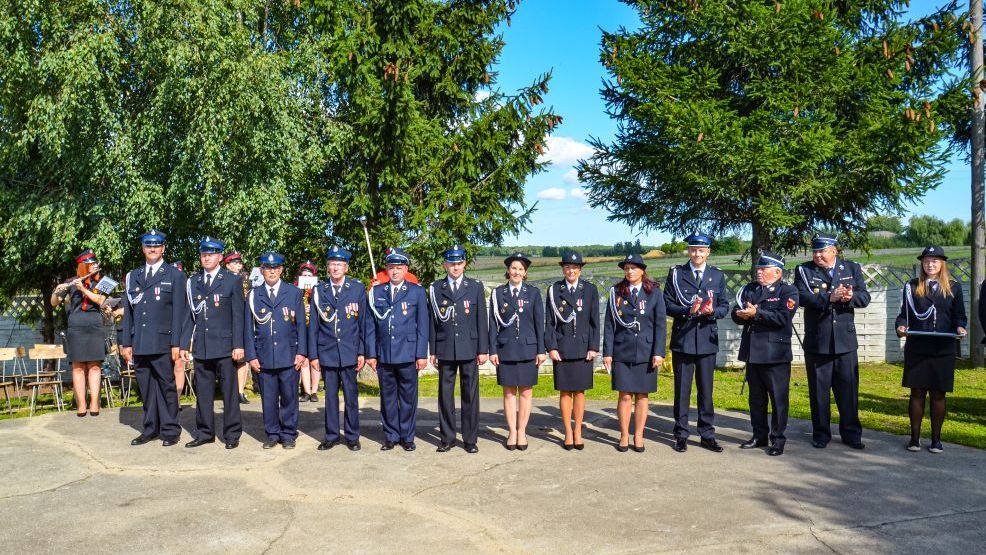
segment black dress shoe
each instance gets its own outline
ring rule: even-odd
[[[720,446],[714,438],[702,438],[700,442],[700,446],[704,448],[713,452],[720,453],[724,450],[722,446]]]
[[[529,445],[530,444],[526,444],[520,445],[522,444],[517,444],[516,446],[517,450],[521,451],[525,451],[528,449]]]
[[[140,435],[132,440],[131,443],[132,446],[136,446],[145,444],[157,438],[157,435],[148,436]]]
[[[351,451],[360,451],[361,449],[361,445],[359,439],[351,441],[347,441],[346,444],[347,448]]]
[[[767,441],[755,438],[752,438],[747,441],[739,445],[739,449],[749,449],[767,447]]]
[[[402,442],[401,445],[404,450],[410,452],[415,450],[416,446],[414,442]]]
[[[843,442],[851,448],[857,450],[861,450],[865,448],[865,444],[864,444],[860,441],[857,441],[853,442]]]
[[[620,445],[618,444],[615,449],[619,452],[628,452],[629,450],[629,445],[623,446],[625,445]]]
[[[473,454],[478,453],[478,446],[475,444],[465,444],[465,451],[468,453]],[[518,446],[518,449],[520,449],[520,446]]]
[[[563,443],[563,448],[567,451],[573,450],[574,448],[574,443]],[[509,450],[509,445],[508,448]]]
[[[818,440],[812,440],[811,444],[813,448],[821,449],[825,448],[827,446],[827,442],[822,441]]]
[[[328,450],[339,444],[341,442],[337,441],[324,441],[319,444],[316,450],[323,451]]]
[[[678,452],[683,452],[687,451],[687,439],[683,438],[676,438],[675,443],[673,449]]]
[[[230,440],[225,442],[225,448],[228,449],[234,449],[238,447],[239,445],[239,441],[240,440],[236,439],[234,440]]]
[[[309,401],[312,402],[318,402],[319,400],[317,393],[312,393],[314,394],[309,395]]]
[[[778,456],[782,455],[784,451],[784,446],[775,446],[770,447],[766,453],[770,456]]]
[[[632,446],[633,451],[640,453],[642,453],[646,450],[644,445],[637,446],[636,441]]]
[[[580,450],[580,451],[584,449],[585,445],[584,443],[574,443],[573,446],[575,450]]]
[[[395,447],[396,443],[390,441],[386,441],[381,445],[380,450],[383,451],[387,451],[391,450]]]
[[[282,441],[282,448],[285,449],[294,449],[296,446],[296,441],[294,440],[286,440]]]
[[[175,439],[165,439],[161,442],[163,447],[168,447],[173,446],[178,444],[179,442],[178,438],[173,438]]]
[[[185,444],[185,448],[192,448],[211,443],[214,443],[215,439],[213,438],[205,439],[207,438],[197,438]]]
[[[279,439],[269,438],[262,445],[263,449],[271,449],[275,447],[279,442]]]
[[[249,400],[244,393],[240,393],[242,394],[239,394],[239,400],[240,404],[249,404],[250,402]]]
[[[454,443],[441,443],[436,450],[436,452],[447,452],[451,450],[454,445]]]

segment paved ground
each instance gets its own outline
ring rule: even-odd
[[[436,453],[437,416],[435,399],[422,399],[417,453],[378,451],[381,433],[375,399],[366,399],[363,406],[364,450],[353,454],[340,446],[328,452],[316,452],[323,407],[304,402],[297,450],[261,450],[262,427],[256,401],[244,413],[247,432],[239,449],[227,452],[219,443],[194,449],[161,447],[159,442],[131,448],[140,409],[106,410],[97,418],[51,415],[0,422],[0,456],[5,462],[0,491],[0,537],[7,553],[305,553],[316,552],[483,553],[824,552],[853,553],[982,552],[986,531],[986,452],[948,444],[944,455],[904,452],[904,438],[867,431],[865,452],[853,451],[836,442],[822,452],[809,447],[807,422],[793,421],[786,455],[776,458],[735,447],[749,435],[744,414],[729,413],[719,416],[719,440],[728,448],[720,455],[693,446],[683,455],[670,450],[670,406],[652,406],[645,453],[617,453],[614,408],[608,403],[590,402],[586,450],[566,452],[560,448],[555,405],[540,404],[531,428],[531,448],[525,452],[504,450],[499,399],[484,399],[480,454]],[[186,430],[194,423],[194,411],[186,407],[181,416]]]

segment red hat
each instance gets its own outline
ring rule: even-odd
[[[86,249],[76,257],[76,264],[87,263],[93,263],[98,262],[92,249]]]
[[[312,272],[313,275],[317,275],[317,267],[309,260],[304,261],[299,267],[298,271],[299,273],[304,270],[308,270]]]
[[[224,263],[228,264],[229,263],[238,260],[242,262],[242,258],[241,254],[237,251],[232,251],[224,257]]]

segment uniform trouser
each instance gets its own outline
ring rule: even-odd
[[[715,439],[713,399],[712,395],[716,354],[694,355],[674,351],[672,357],[675,390],[673,414],[675,422],[673,432],[675,437],[685,439],[689,437],[688,425],[689,409],[692,381],[694,375],[697,389],[698,434],[705,439]]]
[[[215,414],[214,407],[215,385],[218,376],[223,402],[223,440],[227,442],[239,439],[242,433],[241,416],[239,402],[237,368],[230,357],[210,359],[194,359],[194,385],[196,393],[196,439],[211,439],[215,437]]]
[[[478,365],[475,359],[457,361],[447,361],[439,360],[438,366],[440,378],[439,401],[440,431],[442,443],[453,444],[456,436],[454,388],[457,371],[460,377],[461,405],[461,423],[463,442],[468,445],[476,444],[478,435],[479,405]]]
[[[149,437],[159,436],[166,440],[177,440],[181,432],[178,416],[179,403],[174,376],[174,363],[169,353],[149,355],[134,355],[135,374],[143,401],[144,413],[142,435]]]
[[[830,424],[831,416],[830,390],[834,395],[839,414],[839,430],[842,441],[853,443],[860,441],[862,430],[858,415],[859,375],[857,351],[841,354],[827,354],[805,353],[811,415],[813,441],[828,443],[832,437]]]
[[[339,408],[339,390],[341,384],[344,400],[344,432],[346,441],[356,441],[360,435],[358,405],[358,393],[357,374],[355,365],[342,367],[328,367],[322,366],[322,373],[325,386],[325,441],[333,442],[339,440],[340,435]]]
[[[300,372],[292,366],[275,369],[263,369],[258,375],[263,393],[262,398],[263,418],[265,430],[268,439],[284,441],[297,439],[298,433],[297,428],[299,408],[299,390]]]
[[[418,373],[414,362],[402,364],[380,364],[377,371],[379,381],[381,400],[381,420],[386,441],[394,443],[414,441],[416,430],[416,414],[418,398]]]
[[[783,448],[786,442],[785,431],[787,423],[789,406],[790,362],[765,364],[748,364],[746,374],[749,385],[749,406],[754,439],[761,440],[769,439],[771,444]],[[768,397],[772,408],[770,426],[768,429],[767,413]]]

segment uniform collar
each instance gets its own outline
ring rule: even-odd
[[[157,273],[164,263],[164,259],[162,257],[158,262],[152,265],[145,262],[145,275],[147,275],[147,271],[151,269],[151,275],[155,275]]]
[[[208,275],[209,277],[210,283],[214,283],[217,275],[218,275],[221,269],[221,266],[217,266],[216,269],[211,272],[208,272],[203,269],[203,273],[202,275],[204,280]]]
[[[263,285],[268,292],[273,288],[274,295],[275,297],[278,295],[280,286],[282,282],[280,279],[272,286],[266,283],[265,281]]]
[[[696,271],[698,271],[704,274],[708,266],[707,262],[702,264],[702,266],[697,268],[693,266],[691,261],[689,261],[688,266],[692,274]]]

